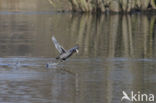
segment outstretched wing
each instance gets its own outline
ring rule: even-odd
[[[59,52],[61,54],[66,52],[66,50],[59,44],[54,36],[52,36],[52,40],[56,48]]]

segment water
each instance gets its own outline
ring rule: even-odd
[[[33,11],[29,12],[23,12],[21,11],[15,12],[0,12],[0,103],[121,103],[122,91],[130,92],[131,91],[140,91],[143,93],[151,93],[156,95],[156,69],[156,15],[151,15],[136,14],[134,15],[105,15],[97,16],[65,13],[43,12],[37,12]],[[50,40],[53,34],[59,42],[64,48],[69,49],[78,43],[80,47],[79,54],[76,54],[64,63],[58,63],[54,58],[59,54]]]

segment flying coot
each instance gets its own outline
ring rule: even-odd
[[[78,52],[79,47],[78,46],[74,46],[74,47],[68,50],[66,50],[59,44],[54,36],[52,36],[52,40],[56,48],[59,52],[60,53],[59,56],[56,57],[56,59],[63,61],[64,61],[75,53],[75,52],[78,53],[79,51]]]

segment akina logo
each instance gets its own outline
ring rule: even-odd
[[[148,94],[142,93],[139,91],[136,93],[135,94],[132,90],[129,95],[124,91],[122,91],[123,97],[122,96],[121,101],[125,101],[125,100],[134,102],[132,101],[139,101],[150,102],[154,102],[155,101],[155,97],[154,94]]]

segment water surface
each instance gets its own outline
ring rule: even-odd
[[[0,102],[3,103],[73,103],[121,103],[122,91],[130,92],[131,91],[140,91],[143,93],[151,93],[156,95],[156,87],[155,89],[156,81],[156,39],[156,16],[152,15],[144,15],[140,14],[130,15],[104,15],[98,16],[64,13],[42,12],[20,12],[22,11],[14,12],[0,12]],[[60,43],[67,49],[69,49],[76,44],[79,44],[80,48],[80,52],[65,62],[58,64],[55,58],[58,54],[58,53],[51,41],[51,35],[54,35]],[[46,64],[50,64],[47,69]]]

